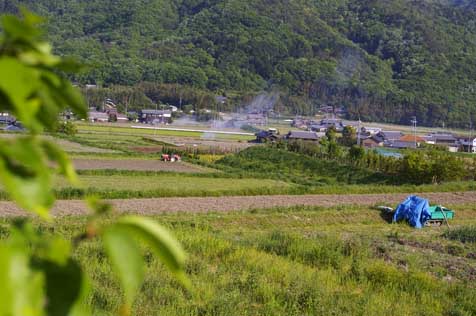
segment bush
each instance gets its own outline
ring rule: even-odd
[[[69,136],[75,136],[77,133],[77,127],[70,121],[62,121],[64,122],[60,122],[57,128],[57,133],[63,134]]]

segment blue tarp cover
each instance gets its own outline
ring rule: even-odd
[[[417,196],[409,196],[405,201],[398,206],[396,210],[393,219],[393,223],[402,220],[402,219],[407,220],[410,225],[417,228],[422,228],[427,220],[431,219],[431,214],[429,208],[429,204],[428,200],[422,198]]]

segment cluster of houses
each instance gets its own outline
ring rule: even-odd
[[[103,103],[99,110],[96,108],[90,108],[88,114],[89,121],[94,122],[122,122],[135,121],[147,124],[168,124],[172,122],[172,112],[177,111],[177,107],[173,106],[169,106],[169,109],[165,110],[161,109],[144,109],[137,112],[133,111],[127,112],[127,115],[119,113],[116,106],[111,99],[106,99]]]
[[[418,148],[425,144],[440,146],[445,148],[451,152],[461,152],[476,153],[476,137],[459,136],[449,133],[440,132],[428,134],[424,136],[412,135],[408,134],[406,135],[398,131],[383,131],[383,130],[376,133],[364,136],[361,141],[363,146],[369,148],[384,147],[401,149],[412,148]]]
[[[147,109],[141,110],[137,112],[128,112],[128,116],[118,113],[116,109],[108,109],[104,111],[96,111],[95,109],[91,109],[88,113],[88,117],[91,122],[127,122],[133,120],[146,124],[167,124],[171,123],[172,119],[172,111],[168,110],[161,110]]]
[[[256,133],[256,142],[272,142],[281,139],[312,141],[316,141],[325,136],[326,131],[332,127],[338,132],[342,132],[345,126],[352,126],[357,132],[357,138],[361,145],[367,148],[374,148],[383,147],[399,149],[419,148],[424,144],[435,145],[444,147],[451,152],[465,152],[476,153],[476,137],[459,136],[448,133],[439,132],[421,136],[414,134],[405,134],[400,131],[387,131],[380,128],[366,127],[360,126],[359,122],[345,122],[339,119],[332,118],[329,118],[318,121],[294,119],[292,126],[298,128],[307,129],[307,131],[292,131],[285,135],[280,135],[273,129]]]

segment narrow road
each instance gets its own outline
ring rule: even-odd
[[[110,201],[118,212],[128,212],[147,215],[169,212],[199,212],[245,210],[263,208],[297,206],[321,206],[328,207],[342,205],[352,205],[369,206],[380,204],[394,206],[405,199],[410,194],[361,194],[357,195],[310,195],[292,196],[288,195],[268,196],[213,197],[166,198],[114,200]],[[468,192],[426,193],[418,195],[429,199],[432,204],[440,204],[447,205],[476,203],[476,191]],[[88,209],[83,201],[73,200],[61,200],[56,203],[52,213],[57,216],[88,214]],[[0,217],[7,217],[20,216],[26,214],[10,202],[2,201],[0,205]]]

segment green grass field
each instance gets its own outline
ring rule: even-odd
[[[476,315],[475,259],[476,244],[445,238],[446,228],[413,229],[404,224],[391,225],[379,211],[367,208],[304,208],[300,207],[242,212],[198,214],[172,214],[158,216],[154,218],[171,229],[183,244],[188,254],[187,271],[194,288],[189,292],[182,289],[148,251],[144,251],[147,264],[147,276],[134,307],[136,315],[211,315],[215,316],[270,315],[399,315]],[[86,266],[95,290],[88,300],[94,315],[115,315],[121,300],[121,291],[98,241],[81,244],[76,255]],[[84,217],[57,218],[58,227],[53,232],[71,237],[79,234],[86,221]],[[476,225],[476,206],[456,206],[450,206],[457,211],[453,226]],[[50,224],[42,224],[42,231],[51,233]]]
[[[58,198],[68,199],[80,197],[89,193],[94,193],[103,198],[143,198],[181,196],[211,196],[265,194],[279,193],[284,194],[291,192],[295,185],[280,181],[265,179],[234,179],[213,177],[195,176],[190,176],[179,174],[158,173],[154,176],[128,175],[81,175],[80,179],[85,189],[79,191],[71,188],[67,182],[61,178],[57,180],[56,186],[58,193]]]
[[[90,124],[81,123],[77,125],[79,133],[92,132],[108,135],[125,135],[129,136],[133,135],[138,136],[151,136],[155,135],[160,136],[169,136],[186,137],[199,138],[206,137],[210,138],[212,136],[217,139],[226,140],[233,140],[237,141],[240,140],[245,141],[253,139],[255,138],[253,136],[241,135],[217,134],[209,135],[205,135],[201,132],[161,130],[141,129],[133,128],[121,125],[112,125]],[[164,126],[166,129],[168,126]]]

